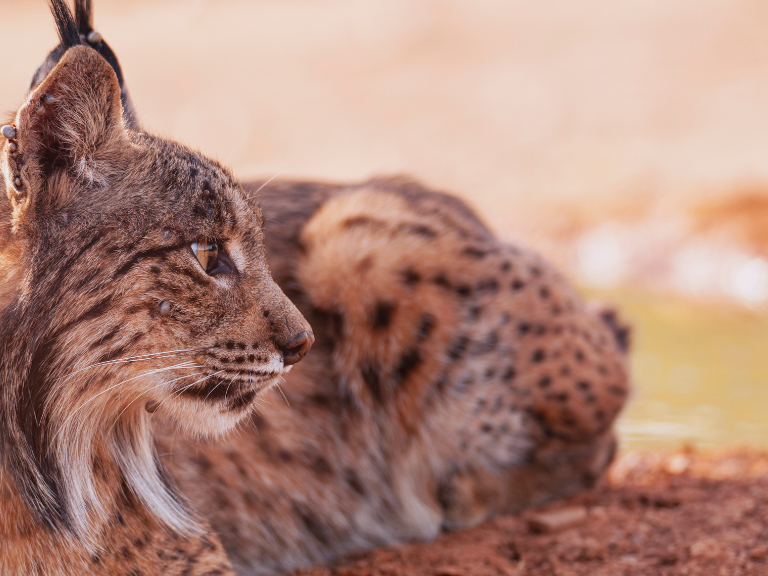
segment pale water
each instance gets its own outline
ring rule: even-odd
[[[768,319],[765,315],[720,305],[691,302],[679,298],[622,291],[600,292],[586,291],[587,296],[618,304],[624,317],[633,324],[632,366],[634,377],[634,393],[618,425],[622,449],[672,447],[686,444],[699,448],[709,448],[726,445],[747,445],[768,447]]]

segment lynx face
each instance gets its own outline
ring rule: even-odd
[[[5,277],[0,293],[4,349],[0,357],[7,408],[1,446],[15,463],[12,467],[31,507],[52,524],[58,519],[85,532],[88,514],[100,507],[91,477],[97,444],[111,453],[135,492],[156,510],[177,508],[161,484],[148,429],[148,412],[161,411],[187,430],[200,435],[218,434],[232,428],[265,391],[305,355],[314,340],[309,325],[273,281],[265,264],[261,218],[231,175],[218,164],[175,143],[125,129],[117,80],[108,63],[93,49],[77,45],[69,49],[44,81],[32,92],[14,120],[14,136],[3,142],[2,165],[9,202],[3,210],[3,257]]]

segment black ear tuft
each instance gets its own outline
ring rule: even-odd
[[[79,33],[86,36],[93,31],[93,21],[94,23],[92,0],[75,0],[75,20]]]
[[[82,43],[81,42],[78,29],[73,16],[69,8],[63,0],[48,0],[56,25],[61,45],[65,51]]]

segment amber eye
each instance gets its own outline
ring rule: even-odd
[[[217,243],[206,243],[194,242],[191,246],[192,251],[205,271],[209,274],[214,265],[218,257],[219,250]]]
[[[195,242],[190,245],[191,250],[207,274],[212,276],[222,274],[231,275],[235,268],[234,264],[226,254],[222,251],[217,243]]]

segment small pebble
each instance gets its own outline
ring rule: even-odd
[[[581,505],[577,507],[571,507],[531,514],[527,519],[528,526],[530,531],[536,533],[543,533],[552,532],[575,526],[581,524],[587,520],[588,514],[587,509]]]
[[[22,183],[21,179],[17,177],[16,179],[15,177],[14,183],[17,188],[20,187],[21,187]]]
[[[94,30],[88,34],[87,39],[88,43],[93,44],[100,43],[103,39],[102,35],[101,35],[98,31]]]
[[[15,142],[11,142],[9,145],[9,149],[13,152],[15,152],[18,148],[17,144]]]
[[[149,401],[145,406],[146,411],[149,413],[153,413],[158,409],[159,405],[159,403],[155,401]]]

